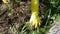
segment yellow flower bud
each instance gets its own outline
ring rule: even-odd
[[[9,3],[9,0],[1,0],[5,3]]]
[[[38,15],[39,4],[39,0],[31,0],[31,12],[32,14],[30,19],[30,23],[31,27],[38,28],[41,24],[41,20],[39,16]]]

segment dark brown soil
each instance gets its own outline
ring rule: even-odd
[[[13,4],[13,7],[10,8],[13,8],[14,12],[13,10],[13,14],[9,15],[10,14],[8,10],[9,10],[8,6],[5,4],[4,3],[0,4],[0,34],[4,34],[8,32],[10,31],[8,31],[10,27],[13,27],[17,25],[18,23],[19,25],[19,27],[24,24],[24,23],[30,19],[31,12],[30,11],[30,2],[21,2],[20,4],[18,3]]]

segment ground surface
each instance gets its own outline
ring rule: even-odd
[[[54,24],[50,29],[48,34],[60,34],[60,17],[58,17],[56,21],[55,20]]]
[[[3,3],[0,4],[0,34],[15,34],[12,32],[16,31],[16,29],[17,28],[21,27],[21,25],[22,25],[27,21],[29,20],[31,14],[30,9],[30,2],[21,2],[20,4],[18,3],[13,4],[13,7],[10,8],[13,8],[14,11],[11,13],[8,11],[9,9],[7,5]],[[13,31],[11,31],[14,29],[15,27],[15,30]]]
[[[31,14],[31,2],[26,0],[27,1],[23,1],[19,3],[17,2],[12,4],[10,7],[12,10],[9,11],[9,9],[8,5],[4,3],[1,1],[0,2],[0,34],[19,34],[22,27],[23,27],[24,23],[27,23],[25,22],[29,21]],[[47,1],[44,2],[40,1],[39,6],[39,16],[43,18],[42,14],[44,14],[43,10],[44,11],[49,5],[49,2]],[[43,20],[43,19],[42,18],[42,20]],[[59,27],[60,27],[60,26],[59,25]],[[19,30],[19,31],[18,32],[18,30]]]

